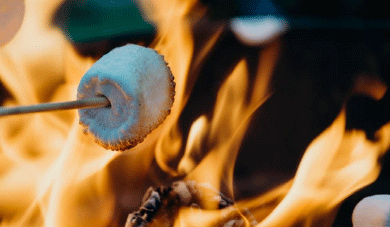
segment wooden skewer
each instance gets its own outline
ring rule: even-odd
[[[20,106],[5,108],[0,108],[0,117],[5,116],[21,114],[33,113],[49,111],[53,111],[73,109],[88,108],[101,107],[105,107],[110,106],[110,102],[107,98],[103,97],[98,97],[94,98],[82,99],[78,100],[65,102],[61,102],[45,103],[28,106]]]

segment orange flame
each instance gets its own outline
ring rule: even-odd
[[[114,203],[114,199],[108,183],[107,172],[104,168],[117,154],[108,152],[93,143],[91,139],[81,133],[75,111],[66,111],[62,113],[49,113],[9,117],[0,119],[0,162],[1,166],[0,179],[0,213],[1,219],[0,226],[76,226],[107,225],[111,220]],[[25,1],[26,12],[20,29],[14,38],[0,49],[0,80],[12,95],[3,105],[26,105],[45,101],[74,100],[79,79],[92,64],[91,60],[81,58],[76,55],[71,45],[59,29],[53,27],[50,23],[51,17],[54,11],[62,1]]]
[[[226,25],[218,24],[213,31],[203,35],[201,44],[196,43],[193,34],[194,24],[206,15],[207,9],[194,0],[185,1],[172,0],[168,1],[141,1],[148,15],[158,26],[157,39],[150,45],[165,57],[175,77],[176,95],[171,114],[160,127],[147,137],[145,141],[130,151],[120,154],[104,150],[81,132],[76,111],[69,111],[0,118],[0,226],[120,226],[116,211],[122,207],[128,211],[137,207],[146,187],[176,177],[205,186],[211,191],[200,202],[203,209],[190,207],[180,209],[176,218],[172,222],[174,226],[217,226],[224,222],[228,226],[240,225],[249,226],[309,226],[330,225],[338,206],[346,197],[375,180],[380,172],[379,159],[390,146],[390,124],[385,125],[377,132],[375,141],[367,140],[363,131],[345,131],[345,114],[343,110],[332,125],[316,138],[306,150],[294,178],[282,185],[254,198],[238,201],[225,209],[218,209],[218,201],[209,198],[219,191],[234,199],[233,170],[240,146],[254,113],[272,94],[270,87],[273,72],[281,51],[281,40],[276,40],[266,45],[260,53],[258,68],[255,78],[249,78],[247,59],[241,59],[219,89],[211,115],[202,115],[192,122],[188,132],[181,132],[177,123],[191,95],[198,74],[193,72],[201,66],[223,33]],[[52,14],[63,0],[25,0],[26,13],[20,29],[14,38],[0,49],[0,81],[11,94],[3,105],[26,105],[40,102],[72,100],[76,99],[76,89],[81,77],[93,63],[93,59],[79,56],[61,32],[50,24]],[[379,87],[378,92],[367,91],[357,83],[355,90],[380,99],[386,89],[380,82],[374,81],[374,87]],[[179,159],[177,166],[171,165],[172,160]]]

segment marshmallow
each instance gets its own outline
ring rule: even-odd
[[[390,195],[376,195],[370,196],[365,198],[358,203],[354,209],[352,216],[353,227],[386,227],[390,226]]]
[[[97,61],[87,72],[81,80],[78,89],[77,99],[81,99],[97,97],[106,97],[110,102],[110,106],[104,107],[84,109],[79,109],[80,123],[84,128],[84,133],[88,134],[92,134],[96,142],[107,149],[116,150],[125,150],[134,146],[143,141],[146,136],[153,130],[158,127],[170,112],[171,107],[173,103],[175,91],[175,85],[172,74],[163,57],[152,49],[135,45],[129,44],[122,47],[116,48]]]

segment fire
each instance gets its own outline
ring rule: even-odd
[[[283,225],[292,226],[298,223],[304,223],[303,226],[312,225],[319,225],[316,221],[328,220],[329,225],[332,221],[332,213],[338,204],[355,191],[373,182],[379,174],[380,168],[378,164],[378,159],[388,150],[389,144],[390,123],[386,125],[377,132],[378,142],[374,143],[366,140],[364,132],[359,131],[345,132],[345,113],[342,111],[333,124],[311,143],[305,153],[302,159],[292,183],[291,187],[286,195],[281,202],[263,222],[258,226],[278,226]]]
[[[1,196],[0,200],[1,226],[76,226],[80,224],[86,226],[93,224],[100,225],[110,223],[114,202],[114,198],[108,186],[107,170],[103,168],[118,154],[107,152],[81,133],[75,111],[68,111],[63,113],[47,113],[35,115],[18,116],[0,119],[0,153],[1,173],[0,186]],[[93,63],[90,59],[82,59],[76,55],[73,49],[59,29],[55,28],[50,24],[51,16],[61,1],[26,1],[24,18],[20,29],[13,39],[0,49],[1,60],[0,65],[0,79],[11,95],[5,100],[4,105],[27,105],[45,101],[72,100],[76,99],[76,90],[78,81],[85,72]]]
[[[172,226],[239,226],[308,226],[331,225],[339,204],[347,197],[376,179],[380,171],[379,160],[390,147],[390,123],[377,130],[375,141],[368,140],[362,130],[345,130],[346,116],[344,108],[331,125],[310,143],[304,154],[294,177],[281,185],[253,198],[235,201],[233,174],[240,147],[254,114],[273,94],[271,83],[274,70],[283,48],[282,41],[277,38],[262,48],[258,60],[258,67],[254,76],[249,75],[250,67],[248,59],[242,58],[235,64],[218,89],[211,112],[203,114],[188,122],[188,131],[183,131],[179,124],[199,76],[199,69],[205,62],[226,29],[226,23],[216,23],[212,29],[203,33],[201,41],[194,37],[194,25],[207,14],[207,9],[195,0],[183,1],[141,1],[146,13],[158,27],[157,36],[151,46],[164,56],[175,76],[176,90],[175,102],[170,115],[159,128],[149,135],[143,143],[123,154],[104,150],[82,133],[78,121],[77,110],[0,118],[0,226],[123,226],[123,216],[138,208],[144,192],[148,186],[170,183],[174,178],[200,185],[206,191],[200,192],[199,207],[181,207],[172,221]],[[25,105],[49,101],[75,100],[78,82],[96,59],[80,56],[62,32],[50,23],[53,13],[63,1],[26,0],[24,18],[20,29],[11,41],[0,47],[0,80],[10,93],[2,105]],[[371,90],[357,83],[355,87],[356,92],[366,94],[380,100],[387,88],[379,82],[374,81]],[[216,195],[221,192],[235,203],[220,210]]]

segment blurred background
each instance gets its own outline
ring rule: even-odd
[[[178,115],[176,125],[184,140],[188,139],[192,124],[203,115],[211,120],[217,101],[218,93],[225,81],[242,59],[246,60],[249,88],[253,90],[259,69],[270,67],[271,78],[268,85],[270,97],[251,114],[248,126],[238,150],[233,172],[234,200],[243,200],[253,198],[281,185],[293,178],[304,153],[310,143],[334,121],[342,109],[346,109],[346,130],[363,130],[368,141],[377,141],[375,133],[390,120],[390,96],[387,88],[390,82],[390,17],[384,1],[374,0],[333,0],[329,1],[289,0],[266,1],[246,0],[199,0],[190,2],[189,11],[184,13],[192,40],[187,43],[194,46],[187,68],[188,80],[183,83],[187,89],[184,93],[185,100]],[[175,36],[174,29],[163,31],[166,24],[158,22],[165,17],[181,17],[180,11],[161,10],[162,15],[146,1],[94,0],[66,0],[60,2],[51,15],[50,23],[61,31],[80,57],[96,60],[114,48],[130,43],[153,47],[164,45],[164,37]],[[147,187],[167,184],[184,177],[170,172],[179,169],[184,153],[184,143],[177,153],[163,164],[151,157],[150,172],[155,175],[150,177],[135,190],[138,194],[132,197],[136,202],[115,205],[115,222],[123,225],[127,215],[140,205],[140,198]],[[345,199],[338,207],[332,226],[352,226],[351,218],[353,209],[360,200],[367,196],[377,194],[390,194],[390,185],[387,180],[390,176],[390,156],[388,152],[378,158],[382,170],[375,182],[356,191]],[[7,46],[20,27],[25,11],[25,1],[2,1],[0,6],[1,32],[0,45]],[[114,177],[114,173],[122,172],[126,162],[116,159],[109,165],[114,193],[123,193],[134,181],[127,181],[120,177]],[[1,102],[13,97],[13,93],[2,78],[0,86]],[[262,54],[275,44],[277,49],[271,48],[271,52],[279,52],[274,64],[262,59]],[[204,151],[194,157],[195,163],[199,163],[206,156],[209,145],[200,143],[199,149]],[[168,1],[174,6],[179,6],[185,1]],[[251,94],[246,92],[244,100],[251,100]],[[229,194],[228,189],[220,188],[223,193]],[[132,174],[130,169],[123,172]],[[167,47],[168,59],[170,46]],[[61,84],[61,80],[52,83]],[[184,37],[183,45],[187,45]]]

